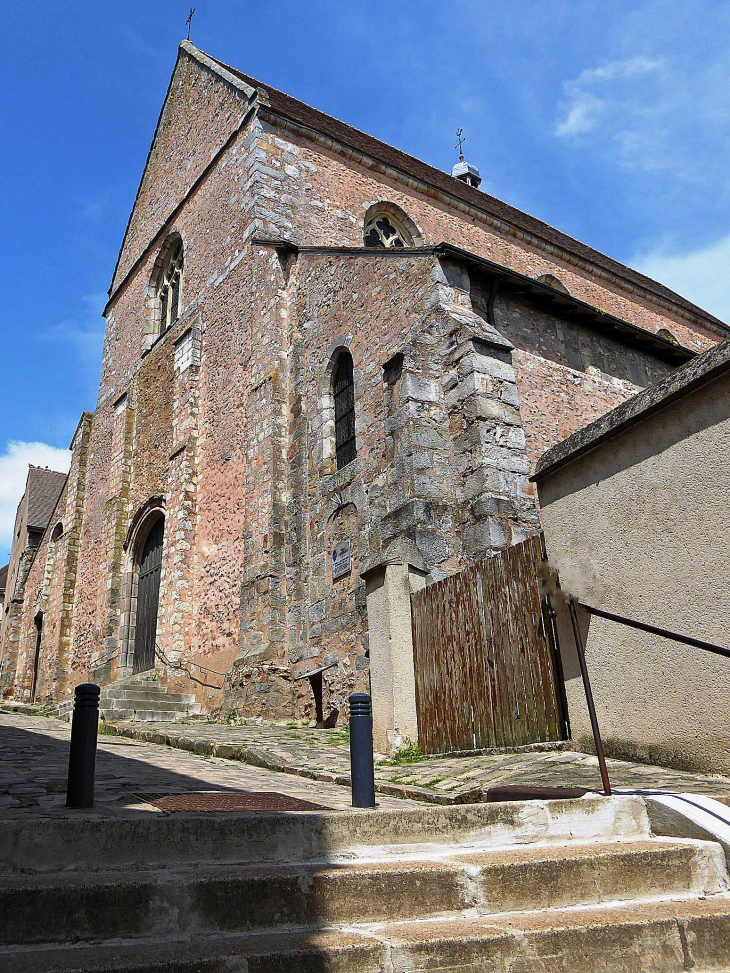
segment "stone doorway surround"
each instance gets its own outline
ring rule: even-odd
[[[165,516],[165,502],[163,497],[155,496],[142,506],[132,519],[123,547],[125,554],[125,568],[121,591],[121,600],[123,608],[120,624],[120,638],[121,644],[120,665],[117,677],[131,673],[133,667],[137,620],[137,601],[139,582],[140,557],[147,538],[151,530],[160,518]],[[163,548],[163,575],[164,573],[164,546]]]

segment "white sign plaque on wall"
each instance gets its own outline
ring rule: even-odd
[[[333,549],[331,553],[332,559],[332,579],[334,580],[350,572],[351,568],[351,563],[350,542],[346,541]]]

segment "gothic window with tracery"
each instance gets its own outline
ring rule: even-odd
[[[159,291],[160,311],[160,333],[165,332],[179,319],[182,309],[183,246],[181,241],[173,251],[163,276]]]
[[[353,359],[349,352],[344,351],[339,355],[332,379],[332,387],[334,402],[336,462],[338,471],[356,459],[357,454],[355,432],[355,399]]]
[[[413,245],[411,238],[405,229],[391,213],[376,213],[367,222],[364,229],[364,243],[365,247],[382,248],[394,248],[401,249]]]

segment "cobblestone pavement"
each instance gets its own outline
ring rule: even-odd
[[[333,809],[350,809],[351,799],[349,788],[329,782],[319,782],[259,768],[240,762],[175,750],[122,737],[99,736],[96,766],[96,805],[87,811],[65,809],[70,731],[69,724],[52,719],[0,712],[0,821],[9,818],[80,816],[128,816],[143,813],[162,813],[139,800],[138,794],[244,790],[284,794]],[[413,806],[413,802],[385,796],[379,798],[379,807]],[[211,728],[202,724],[197,731]]]
[[[376,784],[378,792],[440,803],[480,801],[486,788],[499,784],[528,784],[538,786],[578,786],[601,789],[601,782],[596,757],[564,749],[553,748],[538,751],[470,756],[432,757],[399,766],[381,756],[376,762]],[[248,723],[231,725],[196,721],[185,723],[121,723],[109,726],[108,730],[186,749],[236,759],[255,765],[328,782],[349,783],[349,751],[346,731]],[[659,767],[616,760],[608,760],[610,776],[614,788],[649,789],[702,793],[717,797],[730,797],[730,778],[691,774]]]

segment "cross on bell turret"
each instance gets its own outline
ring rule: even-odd
[[[465,160],[462,147],[465,140],[463,136],[463,129],[459,128],[456,133],[457,137],[457,145],[455,146],[459,151],[459,162],[453,167],[451,175],[460,180],[475,188],[479,188],[482,181],[480,173],[477,167]]]

